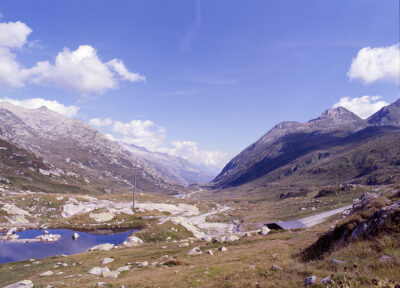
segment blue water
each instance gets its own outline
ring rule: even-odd
[[[50,234],[57,234],[61,235],[61,239],[59,241],[51,243],[46,242],[24,243],[13,243],[0,241],[0,264],[25,260],[33,258],[40,259],[51,256],[62,254],[70,255],[86,251],[88,249],[98,244],[109,243],[116,245],[121,244],[133,232],[138,230],[131,230],[119,233],[104,235],[95,234],[76,231],[65,229],[48,229]],[[22,239],[31,239],[44,234],[44,230],[31,229],[15,233]],[[79,238],[75,241],[71,238],[74,232],[79,233]]]

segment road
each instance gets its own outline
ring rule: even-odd
[[[311,216],[299,219],[297,220],[302,223],[308,227],[311,227],[323,222],[324,221],[328,218],[336,214],[342,213],[343,212],[348,209],[352,208],[352,205],[348,205],[348,206],[343,207],[325,212]]]

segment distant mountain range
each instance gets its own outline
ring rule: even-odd
[[[51,174],[49,177],[57,178],[60,182],[75,185],[77,180],[81,181],[83,187],[89,191],[112,192],[122,189],[131,188],[133,179],[133,167],[142,168],[138,174],[138,187],[145,191],[177,191],[181,185],[187,185],[193,182],[208,182],[212,177],[206,172],[187,161],[181,158],[159,153],[154,153],[141,148],[113,142],[96,130],[76,119],[69,118],[43,107],[36,109],[27,109],[4,102],[0,102],[0,139],[24,151],[33,155],[45,163],[53,170],[57,170],[60,176]],[[11,179],[18,175],[10,175],[11,171],[9,168],[7,177]],[[38,171],[35,167],[31,167],[31,172]],[[5,174],[3,169],[0,173],[0,177]],[[21,173],[16,168],[15,174]]]
[[[36,109],[27,109],[0,101],[0,183],[31,191],[62,191],[92,193],[112,193],[132,188],[133,176],[133,168],[137,167],[141,168],[138,174],[138,186],[141,191],[174,193],[193,183],[208,183],[209,187],[218,189],[249,184],[257,187],[274,186],[308,186],[325,185],[349,182],[368,184],[379,184],[400,181],[400,99],[392,104],[383,108],[365,120],[344,108],[328,109],[317,118],[304,123],[294,122],[281,122],[258,140],[232,159],[215,179],[211,180],[213,173],[204,167],[192,163],[182,158],[162,153],[148,151],[144,148],[125,143],[111,141],[98,131],[78,120],[66,117],[43,107]]]
[[[383,108],[367,119],[363,120],[353,113],[342,107],[327,110],[319,117],[305,123],[293,122],[281,122],[258,140],[235,157],[225,166],[220,174],[211,182],[210,186],[216,188],[232,187],[250,183],[258,186],[263,185],[290,185],[307,186],[332,184],[352,181],[367,184],[376,184],[393,181],[399,177],[400,171],[400,99],[390,105]]]
[[[212,180],[215,175],[209,170],[199,165],[196,165],[183,158],[170,155],[165,153],[153,152],[141,147],[135,145],[122,142],[118,142],[118,144],[135,155],[139,157],[150,167],[165,177],[179,184],[186,186],[195,183],[207,183]]]

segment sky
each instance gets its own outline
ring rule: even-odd
[[[275,125],[283,120],[306,121],[318,117],[325,109],[343,106],[364,118],[399,98],[400,67],[399,36],[399,1],[395,0],[278,0],[274,1],[202,0],[141,1],[39,0],[0,0],[0,101],[6,101],[28,108],[37,108],[43,105],[66,116],[77,118],[106,134],[110,138],[183,157],[195,163],[221,168],[234,156],[264,134]]]

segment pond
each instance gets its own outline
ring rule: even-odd
[[[112,234],[97,234],[77,231],[66,229],[46,229],[51,234],[57,234],[61,235],[61,239],[56,242],[46,242],[18,243],[6,242],[0,241],[0,264],[31,259],[31,258],[40,259],[51,256],[63,254],[69,255],[83,252],[92,247],[99,244],[108,243],[116,245],[121,244],[132,232],[137,231],[136,229]],[[22,239],[31,239],[44,234],[44,230],[31,229],[14,233]],[[80,235],[77,240],[73,240],[72,235],[76,232]]]

